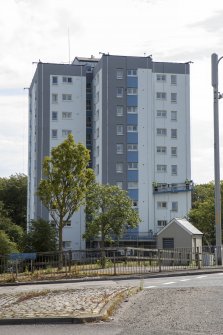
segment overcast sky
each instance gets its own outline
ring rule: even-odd
[[[28,92],[24,87],[29,87],[36,67],[34,61],[65,63],[69,61],[68,34],[68,25],[70,34],[70,56],[71,60],[76,56],[99,56],[99,52],[108,52],[115,55],[131,55],[140,56],[153,54],[153,61],[185,62],[190,61],[194,62],[191,66],[191,130],[192,178],[196,184],[209,182],[214,179],[213,122],[213,109],[211,79],[211,55],[214,51],[219,57],[223,55],[223,0],[110,0],[0,0],[0,155],[0,177],[6,177],[16,173],[27,173]],[[219,101],[220,118],[221,178],[223,178],[223,100]],[[219,66],[219,90],[223,92],[223,59]]]

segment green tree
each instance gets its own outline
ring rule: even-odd
[[[58,231],[58,237],[59,251],[63,251],[62,236],[63,228],[73,215],[80,207],[84,202],[86,193],[90,184],[94,179],[94,173],[92,169],[88,168],[88,165],[90,160],[90,156],[89,152],[84,145],[80,143],[76,144],[71,133],[63,143],[52,149],[51,153],[51,157],[45,157],[43,164],[43,172],[46,179],[41,180],[38,189],[37,193],[45,206],[48,209]]]
[[[12,253],[18,252],[18,250],[16,244],[17,243],[12,242],[9,237],[4,231],[0,230],[0,255],[4,255]]]
[[[37,219],[39,220],[32,220],[30,230],[26,236],[26,241],[25,250],[28,252],[41,252],[56,251],[57,249],[57,242],[56,231],[55,229],[49,222],[42,219]]]
[[[84,237],[86,239],[100,237],[100,246],[103,250],[105,246],[105,242],[111,242],[114,235],[118,240],[126,230],[128,228],[133,228],[137,226],[140,221],[140,219],[137,211],[132,208],[132,200],[128,197],[127,192],[121,189],[117,186],[98,184],[93,184],[86,196],[87,207],[86,205],[86,214],[89,219],[87,223],[86,230]]]
[[[16,174],[11,176],[8,178],[0,178],[0,201],[4,202],[4,207],[7,211],[9,217],[14,224],[21,226],[26,231],[26,220],[27,198],[27,176],[23,174]]]

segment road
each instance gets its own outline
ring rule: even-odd
[[[223,273],[212,274],[203,274],[188,276],[153,278],[143,280],[144,290],[123,303],[111,321],[84,325],[36,325],[14,326],[0,326],[0,335],[23,335],[26,333],[32,335],[112,335],[200,335],[223,335]],[[119,284],[140,285],[140,280],[129,280],[127,281],[108,281],[89,283],[84,283],[84,285],[114,285]],[[70,284],[77,286],[81,284]]]

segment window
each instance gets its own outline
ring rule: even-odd
[[[99,146],[97,146],[96,149],[96,155],[98,158],[99,154]]]
[[[158,164],[157,167],[157,172],[167,172],[167,165],[162,165]]]
[[[137,88],[127,88],[127,95],[137,95]]]
[[[97,128],[96,131],[96,137],[99,138],[99,128]]]
[[[123,113],[124,109],[122,105],[117,105],[116,108],[116,115],[119,116],[123,116]]]
[[[63,84],[64,83],[71,84],[72,82],[72,77],[68,77],[64,76],[62,79]]]
[[[165,128],[157,128],[157,135],[166,136],[167,134],[167,129]]]
[[[127,150],[130,151],[137,151],[138,149],[138,144],[127,144]]]
[[[72,112],[62,112],[62,119],[71,119],[72,117]]]
[[[130,182],[128,182],[128,189],[138,189],[138,182],[134,181]]]
[[[171,174],[173,175],[177,175],[177,165],[171,165]]]
[[[117,181],[116,183],[116,187],[117,186],[122,189],[123,187],[123,182],[121,181]]]
[[[116,173],[123,173],[123,163],[116,163]]]
[[[100,174],[99,173],[99,164],[97,164],[96,167],[96,175]]]
[[[128,170],[137,170],[138,168],[138,163],[136,162],[128,162]]]
[[[58,119],[58,112],[54,111],[52,111],[52,119],[53,121],[57,121]]]
[[[119,135],[123,135],[123,125],[117,125],[116,128],[116,134]]]
[[[92,120],[91,116],[87,116],[86,123],[86,127],[91,127],[92,125]]]
[[[171,129],[171,137],[172,139],[176,139],[177,137],[177,129]]]
[[[138,113],[138,107],[136,106],[128,106],[127,109],[127,113],[136,114]]]
[[[167,111],[165,110],[157,110],[156,113],[156,117],[161,118],[166,118],[167,116]]]
[[[123,79],[123,69],[117,69],[116,74],[116,78],[119,79]]]
[[[52,94],[52,103],[58,103],[58,94]]]
[[[166,209],[167,207],[167,202],[159,201],[157,203],[157,208],[160,209]]]
[[[157,74],[156,77],[157,81],[160,82],[165,82],[166,80],[166,75],[164,74]]]
[[[65,223],[64,227],[71,227],[71,220],[69,220]]]
[[[96,94],[96,103],[100,102],[99,101],[99,90]]]
[[[127,72],[127,76],[137,76],[137,70],[135,69],[128,69]]]
[[[70,241],[63,241],[63,248],[66,249],[70,249],[72,245],[72,242]]]
[[[57,76],[53,76],[52,79],[52,83],[53,85],[57,85],[58,83],[58,77]]]
[[[158,227],[162,227],[166,226],[167,222],[167,220],[159,220],[158,219],[157,224]]]
[[[163,249],[174,249],[174,238],[163,238]]]
[[[132,200],[132,205],[135,209],[136,208],[138,207],[138,201],[136,200]]]
[[[63,129],[62,131],[62,135],[63,137],[67,137],[71,132],[72,134],[72,131],[67,129]]]
[[[164,146],[157,146],[157,153],[167,154],[166,153],[166,149],[168,149]]]
[[[171,147],[171,156],[176,157],[177,155],[177,147]]]
[[[122,98],[123,97],[123,93],[124,91],[123,87],[117,87],[116,94],[116,95],[118,98]]]
[[[137,125],[128,125],[127,127],[127,131],[130,132],[137,132],[138,128],[137,130]]]
[[[171,111],[171,120],[173,121],[177,121],[177,111]]]
[[[156,99],[161,100],[166,100],[166,93],[164,92],[157,92],[156,95]]]
[[[171,93],[171,103],[177,103],[177,93]]]
[[[176,201],[172,202],[172,207],[171,211],[177,212],[178,210],[178,203],[179,202]]]
[[[58,133],[57,129],[52,129],[51,135],[52,133],[52,138],[55,139],[57,138]]]
[[[123,144],[121,143],[117,144],[116,145],[116,153],[119,154],[123,154]]]
[[[171,85],[176,85],[177,83],[177,76],[175,75],[171,75]]]
[[[65,101],[71,101],[72,99],[72,94],[62,94],[62,100]]]

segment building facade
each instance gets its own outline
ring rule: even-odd
[[[138,228],[128,232],[126,239],[153,239],[155,234],[167,224],[172,218],[185,216],[190,209],[191,203],[190,133],[189,63],[177,63],[153,62],[150,57],[115,56],[103,54],[101,59],[89,58],[75,58],[74,62],[69,65],[47,64],[39,63],[30,88],[30,120],[29,143],[29,187],[28,220],[38,217],[47,217],[48,213],[35,196],[36,188],[41,177],[41,168],[43,157],[50,154],[51,148],[61,142],[69,132],[73,133],[76,142],[83,142],[91,151],[91,165],[95,171],[97,182],[116,185],[126,190],[133,201],[133,205],[139,212],[142,221]],[[79,239],[84,228],[84,214],[82,210],[81,217]],[[77,219],[71,222],[70,232],[75,233],[73,226],[77,228]],[[77,248],[78,241],[69,243],[72,248]]]

